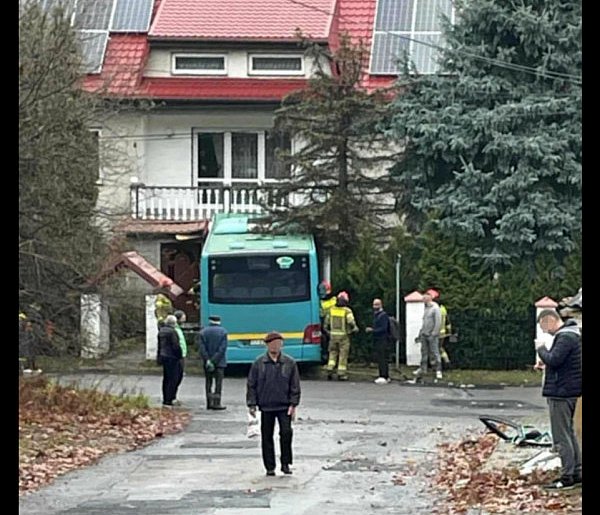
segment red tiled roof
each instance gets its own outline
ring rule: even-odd
[[[179,221],[163,221],[151,220],[125,219],[118,223],[115,229],[118,232],[133,234],[181,234],[204,233],[207,229],[208,221],[204,220],[187,222]]]
[[[372,46],[373,31],[377,4],[377,0],[338,0],[336,8],[336,13],[334,23],[330,37],[330,45],[334,50],[338,45],[338,37],[339,33],[346,32],[350,35],[354,43],[362,42],[369,51],[369,59]],[[369,61],[365,61],[362,85],[369,90],[388,87],[393,83],[395,77],[387,75],[372,75],[368,73],[369,65]]]
[[[278,79],[274,80],[262,79],[230,78],[146,78],[139,94],[144,97],[166,99],[196,99],[219,100],[242,100],[279,101],[290,92],[303,88],[306,84],[306,79]]]
[[[84,80],[84,88],[89,91],[103,90],[110,94],[121,95],[129,95],[134,93],[141,82],[143,69],[149,52],[149,46],[146,34],[111,34],[108,43],[101,75],[88,75]]]
[[[362,41],[370,51],[377,0],[336,0],[303,0],[262,0],[250,3],[246,0],[155,0],[155,12],[150,36],[166,38],[171,29],[172,37],[239,39],[293,39],[293,26],[303,25],[303,29],[314,37],[325,38],[329,35],[329,44],[334,49],[338,46],[339,32],[348,31],[355,42]],[[172,77],[144,78],[142,73],[149,54],[149,42],[146,34],[112,34],[108,42],[102,74],[86,76],[83,83],[87,91],[103,91],[112,95],[136,98],[279,101],[287,94],[305,86],[307,80],[282,78],[273,79],[209,77],[193,78]],[[389,87],[394,80],[393,76],[369,75],[367,60],[362,83],[368,90]],[[211,30],[202,32],[207,26]],[[335,7],[335,16],[331,15]]]
[[[328,38],[332,15],[336,0],[162,0],[150,29],[149,36],[155,38],[173,38],[227,40],[295,40],[295,29],[299,28],[313,39],[324,40]]]

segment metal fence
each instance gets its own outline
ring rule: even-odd
[[[524,314],[510,314],[499,316],[495,314],[485,315],[468,311],[460,311],[454,310],[450,312],[453,332],[458,334],[458,339],[456,343],[448,343],[447,348],[453,366],[457,368],[508,370],[526,368],[532,366],[535,362],[534,342],[536,325],[535,307],[533,307]]]

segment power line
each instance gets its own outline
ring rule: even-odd
[[[555,72],[550,70],[542,71],[536,68],[488,57],[457,49],[448,49],[444,47],[423,41],[388,30],[384,31],[378,31],[373,28],[373,35],[375,32],[387,34],[406,40],[411,41],[440,50],[449,51],[464,55],[471,58],[478,59],[493,65],[542,77],[554,79],[560,79],[577,85],[581,85],[581,77],[576,75],[559,72]],[[305,3],[299,0],[286,0],[293,4],[300,5],[311,10],[333,16],[335,13]],[[349,24],[359,25],[358,21],[349,19],[341,15],[337,17]]]
[[[180,133],[162,133],[131,135],[122,135],[102,136],[101,140],[133,140],[162,141],[189,140],[200,134],[200,133],[191,134],[190,132],[182,132]],[[539,118],[572,115],[573,113],[569,111],[558,111],[560,112],[540,113],[531,113],[528,115],[524,113],[516,113],[512,114],[506,113],[502,113],[502,116],[506,118]],[[215,129],[215,131],[211,133],[222,134],[225,132],[245,132],[243,131],[220,131]],[[463,112],[463,115],[468,114]],[[503,105],[499,107],[506,107]],[[266,128],[265,132],[269,130]],[[257,132],[252,132],[257,134]]]

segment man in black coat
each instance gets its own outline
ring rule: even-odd
[[[582,393],[582,358],[580,332],[576,322],[571,319],[564,323],[557,311],[546,309],[539,313],[538,322],[543,331],[554,336],[550,350],[546,349],[543,341],[537,339],[535,344],[538,355],[546,367],[543,394],[548,400],[552,436],[556,452],[560,455],[562,467],[560,477],[545,488],[556,490],[569,489],[582,482],[581,467],[581,454],[575,433],[573,420],[577,399]]]
[[[261,426],[262,456],[264,465],[267,471],[267,476],[274,476],[276,465],[273,436],[275,420],[279,422],[281,455],[281,469],[284,474],[292,474],[289,467],[292,463],[292,439],[293,431],[291,425],[301,394],[298,368],[294,359],[280,351],[283,345],[283,336],[276,332],[270,332],[264,339],[268,349],[267,353],[259,356],[252,365],[248,375],[246,401],[251,415],[255,416],[257,405],[261,412]]]
[[[175,329],[177,321],[176,317],[172,315],[168,315],[165,319],[164,324],[159,330],[158,337],[157,361],[163,366],[163,380],[162,384],[163,402],[163,407],[172,407],[176,396],[178,386],[180,371],[180,361],[182,357],[182,351],[179,343],[179,339]]]
[[[390,328],[390,322],[388,314],[383,309],[383,304],[381,299],[375,298],[372,303],[373,313],[373,323],[372,327],[367,327],[365,332],[372,333],[373,337],[373,349],[376,361],[378,362],[379,376],[373,381],[377,384],[388,384],[391,380],[389,376],[389,360]]]

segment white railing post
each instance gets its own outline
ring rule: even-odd
[[[231,198],[231,194],[232,192],[230,188],[225,188],[223,191],[223,212],[227,213],[231,212],[231,203],[232,205]]]
[[[211,218],[213,214],[220,212],[247,213],[261,213],[263,201],[273,208],[280,209],[290,204],[290,197],[280,197],[270,186],[241,183],[229,184],[231,183],[213,183],[209,186],[187,187],[147,187],[142,184],[132,185],[130,191],[131,217],[135,219],[184,221]]]

